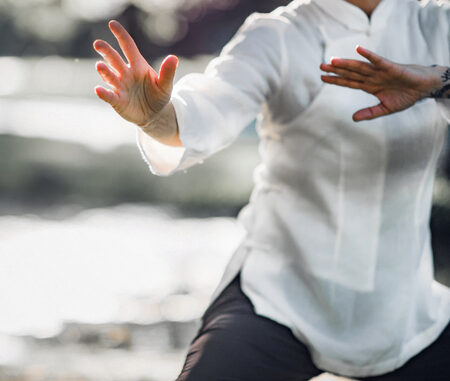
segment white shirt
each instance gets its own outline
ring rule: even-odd
[[[434,280],[429,221],[436,162],[443,145],[450,113],[449,100],[424,99],[407,110],[369,121],[354,123],[351,116],[356,110],[379,103],[376,97],[362,91],[322,83],[319,65],[334,56],[364,60],[355,50],[357,43],[395,62],[428,65],[435,64],[449,66],[450,6],[436,1],[382,0],[369,19],[361,9],[343,0],[296,0],[269,13],[253,13],[203,73],[188,74],[175,84],[172,98],[184,147],[170,147],[159,143],[138,129],[137,135],[139,147],[153,174],[166,176],[191,167],[231,144],[256,115],[261,162],[254,172],[254,188],[249,202],[237,216],[248,233],[230,261],[211,299],[215,299],[240,269],[243,290],[254,304],[256,312],[288,326],[297,337],[308,346],[315,364],[322,370],[352,377],[380,375],[398,368],[436,339],[450,320],[450,289]]]

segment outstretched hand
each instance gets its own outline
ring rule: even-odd
[[[96,62],[96,69],[104,81],[111,86],[111,90],[98,85],[95,89],[97,96],[112,106],[118,114],[125,119],[142,127],[146,126],[158,112],[166,106],[170,100],[176,68],[178,64],[178,58],[172,54],[165,58],[161,65],[159,74],[151,67],[141,54],[132,38],[119,22],[112,20],[109,24],[109,28],[117,40],[128,62],[124,61],[119,53],[106,42],[102,40],[95,40],[93,44],[94,49],[102,56],[106,62],[100,61]]]
[[[368,120],[400,111],[410,107],[420,100],[430,96],[430,91],[436,84],[436,74],[428,67],[417,65],[411,65],[399,64],[388,60],[358,45],[355,50],[362,56],[367,58],[370,62],[332,57],[330,65],[322,63],[320,67],[323,71],[336,74],[337,75],[321,75],[323,82],[356,89],[360,89],[377,97],[381,103],[374,106],[359,110],[353,114],[353,121]]]

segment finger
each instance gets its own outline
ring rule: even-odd
[[[96,40],[93,45],[95,50],[99,52],[104,58],[117,72],[122,73],[127,69],[127,65],[122,58],[119,53],[106,42],[102,40]]]
[[[350,80],[343,78],[335,76],[330,76],[322,75],[321,78],[324,82],[340,86],[352,88],[357,89],[361,89],[365,86],[364,85],[361,81]]]
[[[364,120],[369,120],[386,115],[391,113],[384,105],[380,103],[378,105],[357,111],[353,116],[353,120],[356,122]]]
[[[105,82],[116,88],[120,88],[120,81],[116,74],[103,62],[99,61],[96,64],[96,69],[97,71]]]
[[[359,54],[366,58],[377,67],[383,69],[388,69],[390,65],[390,61],[359,45],[357,45],[356,50]]]
[[[369,77],[350,70],[338,68],[333,66],[334,65],[321,64],[320,67],[323,71],[337,74],[341,77],[348,79],[351,79],[362,82],[367,81],[371,78]]]
[[[173,55],[168,55],[163,61],[161,65],[159,75],[157,79],[158,86],[167,93],[171,93],[173,85],[173,81],[178,63],[178,58]]]
[[[104,88],[100,86],[96,86],[95,89],[96,94],[99,98],[108,103],[113,107],[117,105],[119,98],[117,94],[110,90]]]
[[[121,48],[129,63],[132,65],[143,59],[143,58],[133,39],[122,25],[116,20],[111,20],[109,24],[110,29],[116,38]]]
[[[371,76],[373,75],[375,71],[373,65],[369,63],[357,60],[349,59],[345,59],[334,57],[332,57],[330,61],[331,65],[353,71],[358,73],[362,75]]]

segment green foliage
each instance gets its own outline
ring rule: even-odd
[[[135,146],[123,146],[109,152],[97,152],[77,144],[34,138],[26,138],[10,135],[0,135],[0,160],[2,164],[2,172],[0,178],[0,201],[36,208],[64,204],[77,204],[84,207],[98,207],[130,202],[173,203],[184,209],[218,209],[236,210],[247,202],[252,186],[252,171],[258,160],[257,148],[254,140],[243,140],[207,159],[205,163],[189,168],[186,173],[180,172],[168,177],[156,176],[152,174]]]

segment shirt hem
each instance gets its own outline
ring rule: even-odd
[[[417,335],[406,344],[398,357],[382,361],[378,363],[362,366],[349,365],[338,360],[326,357],[311,349],[311,354],[313,362],[318,368],[324,371],[347,377],[358,377],[381,376],[398,369],[420,352],[425,349],[438,338],[450,321],[450,288],[443,286],[443,290],[442,301],[438,319],[435,324],[431,326]]]

